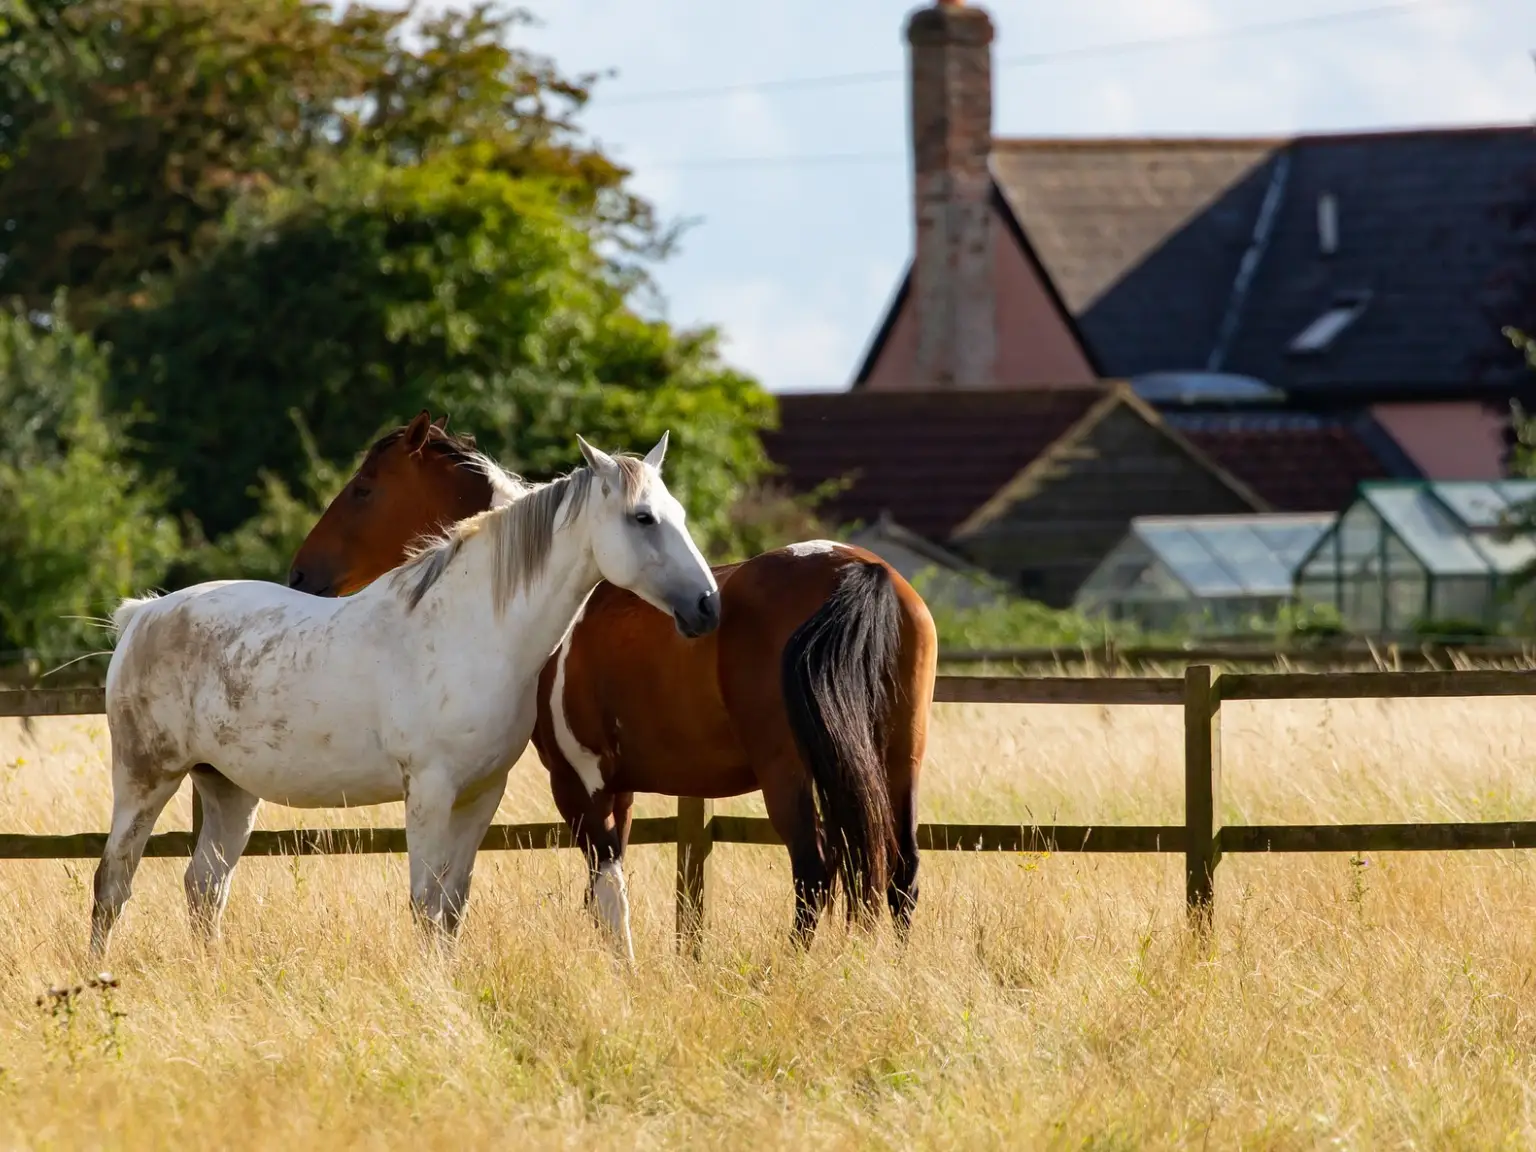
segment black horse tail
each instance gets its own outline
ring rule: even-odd
[[[829,873],[842,884],[851,919],[857,903],[872,912],[884,898],[896,850],[894,824],[883,754],[885,725],[901,642],[900,604],[888,570],[882,563],[854,562],[843,568],[837,586],[818,610],[793,632],[782,654],[781,683],[792,731],[814,785],[824,835]]]

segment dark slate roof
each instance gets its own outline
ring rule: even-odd
[[[836,520],[873,522],[887,512],[913,532],[941,542],[967,517],[1110,394],[1108,386],[980,392],[842,392],[779,395],[780,429],[762,436],[765,448],[792,490],[806,492],[829,479],[852,475],[855,482],[825,506]]]
[[[1359,483],[1366,480],[1419,477],[1419,471],[1385,431],[1367,415],[1325,416],[1285,412],[1225,414],[1164,413],[1162,420],[1282,512],[1340,512],[1353,498]]]
[[[1093,140],[999,140],[993,148],[994,177],[1107,375],[1127,377],[1150,371],[1204,369],[1214,348],[1222,347],[1221,370],[1250,374],[1302,395],[1353,387],[1448,388],[1477,380],[1481,359],[1492,354],[1498,366],[1488,382],[1518,379],[1520,363],[1483,310],[1490,282],[1515,254],[1514,238],[1499,212],[1536,172],[1536,131],[1524,125],[1467,129],[1436,129],[1275,139]],[[1370,292],[1364,312],[1324,353],[1304,357],[1287,353],[1286,344],[1346,292]],[[1339,247],[1331,257],[1319,253],[1317,204],[1325,191],[1337,198]],[[1250,245],[1258,257],[1255,273],[1234,307],[1234,286]],[[1272,225],[1263,244],[1253,245],[1262,207],[1272,187],[1276,196]]]

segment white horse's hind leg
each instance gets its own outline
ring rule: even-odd
[[[260,802],[259,798],[240,788],[209,766],[201,765],[192,772],[194,785],[202,802],[203,820],[201,832],[184,878],[192,927],[201,940],[209,941],[217,938],[220,920],[228,899],[231,873],[246,847]]]
[[[504,793],[507,775],[503,773],[472,799],[460,801],[445,780],[435,774],[414,774],[409,783],[406,802],[406,825],[410,867],[412,904],[417,920],[450,936],[457,934],[469,893],[473,864],[480,844]]]
[[[113,774],[114,804],[112,823],[105,848],[94,877],[90,953],[94,960],[105,954],[112,930],[131,892],[133,878],[141,860],[146,843],[160,814],[181,783],[185,771],[161,776],[138,771],[124,764],[114,756]]]

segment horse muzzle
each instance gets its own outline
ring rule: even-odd
[[[675,607],[673,612],[674,620],[680,634],[689,639],[699,638],[712,632],[719,626],[721,614],[721,600],[719,590],[715,588],[701,595],[691,604]]]

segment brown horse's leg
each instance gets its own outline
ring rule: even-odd
[[[897,849],[887,888],[888,901],[898,938],[906,941],[918,896],[919,850],[917,840],[918,815],[917,810],[918,781],[926,743],[926,725],[922,716],[908,718],[898,714],[887,742],[885,762],[889,773],[888,786]]]
[[[556,803],[588,865],[588,880],[582,903],[611,933],[618,948],[633,962],[626,886],[622,869],[623,846],[614,816],[616,796],[604,788],[589,796],[584,785],[574,770],[563,762],[551,768],[551,790]]]
[[[767,765],[759,774],[769,820],[789,850],[795,894],[795,913],[792,940],[801,948],[809,948],[821,914],[828,902],[830,894],[830,874],[821,845],[811,785],[798,759]]]
[[[612,794],[612,805],[613,823],[618,842],[618,859],[622,864],[627,848],[632,824],[633,792],[620,792]]]
[[[919,851],[917,842],[919,781],[925,757],[937,665],[937,635],[929,612],[909,587],[903,593],[904,614],[900,662],[886,726],[885,765],[897,850],[888,885],[888,900],[898,938],[905,943],[918,896]]]

